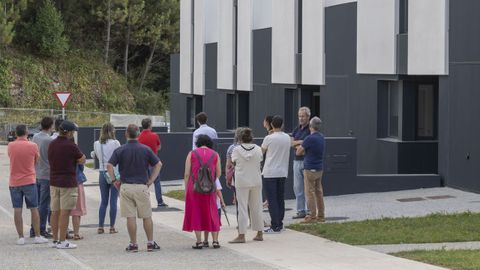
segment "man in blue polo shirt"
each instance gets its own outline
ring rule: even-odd
[[[143,219],[143,226],[148,239],[147,247],[147,251],[156,251],[161,249],[153,239],[153,226],[149,187],[156,179],[161,169],[162,165],[159,159],[150,148],[139,143],[137,139],[139,133],[139,129],[135,124],[130,124],[127,128],[126,133],[127,143],[114,151],[107,165],[107,169],[113,183],[118,187],[117,181],[121,181],[120,194],[120,198],[121,216],[127,218],[127,227],[130,238],[130,243],[125,250],[128,252],[138,252],[138,246],[136,236],[136,217]],[[115,179],[114,166],[119,165],[120,179]],[[149,174],[149,167],[153,167],[153,172]]]
[[[296,219],[305,218],[307,211],[305,195],[304,188],[304,175],[303,171],[304,167],[304,159],[303,155],[296,155],[295,153],[293,164],[293,183],[294,192],[296,199],[296,206],[297,214],[291,218]],[[299,125],[294,130],[292,134],[292,141],[291,145],[295,151],[302,144],[304,139],[310,134],[309,121],[311,113],[309,107],[301,107],[298,111],[298,115]]]
[[[310,121],[309,127],[312,134],[305,138],[301,146],[297,147],[296,155],[304,155],[304,167],[305,189],[307,200],[307,204],[310,212],[302,223],[325,222],[325,216],[322,181],[323,171],[323,161],[325,142],[324,136],[319,132],[321,125],[321,119],[317,117],[313,117]]]

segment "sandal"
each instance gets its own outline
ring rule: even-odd
[[[203,241],[205,242],[202,242],[204,248],[209,248],[209,242],[207,241]]]
[[[193,249],[202,249],[203,247],[203,242],[196,242],[195,245],[192,246]]]
[[[119,232],[114,228],[110,228],[109,231],[110,234],[114,234]]]
[[[98,234],[103,234],[104,232],[104,228],[98,228],[97,231]]]
[[[221,247],[218,241],[212,241],[212,245],[214,249],[217,249]]]
[[[75,241],[84,239],[84,237],[79,235],[80,234],[74,234],[73,239],[74,241],[75,239]]]

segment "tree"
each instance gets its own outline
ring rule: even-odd
[[[21,13],[26,9],[27,5],[27,0],[0,0],[0,46],[5,47],[9,45],[12,41],[15,35],[15,31],[14,29],[16,24],[21,17]]]
[[[61,15],[50,0],[46,0],[38,12],[36,19],[32,27],[32,39],[40,54],[47,56],[62,56],[68,49],[68,43],[67,39],[64,35],[64,24]]]
[[[168,55],[174,52],[178,49],[179,21],[179,4],[178,0],[147,0],[144,19],[144,27],[145,31],[144,36],[144,43],[150,47],[150,53],[145,66],[140,82],[139,91],[143,89],[147,75],[151,67],[155,52],[159,46],[163,53]]]
[[[99,7],[96,13],[98,17],[105,21],[106,33],[104,53],[104,63],[108,64],[111,42],[111,29],[114,24],[124,22],[127,16],[127,8],[128,0],[105,0]]]
[[[123,72],[126,77],[128,77],[128,70],[129,52],[129,48],[132,36],[137,37],[136,32],[138,26],[144,13],[145,1],[143,0],[128,0],[127,10],[126,29],[125,46],[124,57]]]

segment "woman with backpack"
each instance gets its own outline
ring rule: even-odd
[[[196,149],[191,151],[186,157],[184,179],[186,191],[184,221],[182,230],[190,232],[194,231],[196,238],[196,243],[191,247],[194,249],[203,249],[202,236],[202,232],[211,232],[213,240],[212,245],[215,248],[221,248],[218,239],[218,234],[220,230],[220,220],[218,216],[216,197],[216,189],[215,180],[221,176],[221,165],[218,153],[211,149],[213,147],[213,143],[210,137],[206,135],[198,135],[196,143]]]
[[[263,230],[264,226],[263,222],[262,205],[262,180],[260,167],[263,157],[261,148],[253,143],[253,137],[251,128],[245,128],[241,130],[240,143],[233,151],[232,156],[232,161],[235,167],[235,184],[237,197],[238,213],[238,236],[228,243],[246,243],[245,236],[247,230],[249,217],[250,217],[252,230],[258,233],[253,239],[255,241],[263,241]]]

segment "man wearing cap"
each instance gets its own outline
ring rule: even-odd
[[[69,249],[76,248],[75,244],[70,243],[65,239],[66,237],[70,213],[76,206],[78,194],[77,190],[76,171],[77,164],[84,164],[86,160],[85,156],[71,139],[72,139],[77,128],[75,124],[69,121],[63,121],[59,128],[59,134],[57,138],[50,143],[48,150],[48,159],[50,166],[50,175],[51,213],[51,223],[53,238],[53,246],[59,249]]]

